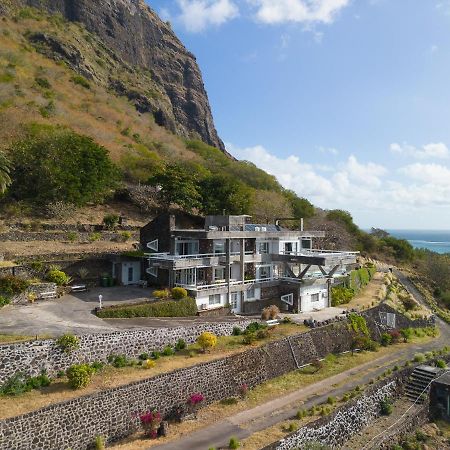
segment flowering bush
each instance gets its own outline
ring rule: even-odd
[[[245,398],[248,394],[249,386],[245,383],[241,385],[240,390],[240,394],[242,398]]]
[[[146,435],[154,440],[158,435],[158,430],[160,426],[162,419],[161,414],[157,411],[148,411],[139,415],[140,421]]]
[[[197,342],[205,353],[206,349],[213,348],[217,345],[217,336],[214,334],[210,332],[204,332],[197,338]]]
[[[151,369],[151,368],[155,367],[156,363],[155,361],[151,359],[147,359],[143,364],[143,367],[146,369]]]
[[[192,406],[194,406],[198,405],[204,400],[204,396],[200,393],[195,393],[190,396],[187,403]]]

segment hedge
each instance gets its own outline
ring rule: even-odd
[[[138,304],[107,307],[97,311],[97,316],[103,318],[122,318],[145,317],[180,317],[195,316],[197,313],[197,307],[194,299],[188,297],[180,300],[171,300],[151,302],[142,303]]]

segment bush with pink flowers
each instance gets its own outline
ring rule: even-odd
[[[140,422],[144,430],[145,435],[152,439],[158,438],[158,431],[160,427],[162,420],[161,414],[157,411],[148,411],[139,415]]]

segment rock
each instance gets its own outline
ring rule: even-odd
[[[44,9],[51,13],[60,13],[68,21],[81,23],[88,31],[97,36],[106,62],[105,69],[101,70],[94,60],[90,61],[79,47],[85,42],[81,28],[78,43],[64,41],[65,37],[48,35],[44,32],[35,34],[31,37],[39,50],[51,57],[65,61],[71,67],[82,75],[129,98],[135,105],[138,111],[152,113],[156,123],[185,138],[197,138],[225,152],[225,148],[215,129],[208,98],[204,86],[200,69],[193,54],[188,51],[176,36],[168,23],[164,23],[143,0],[51,0],[9,0],[0,4],[0,15],[13,13],[15,8],[29,6]],[[132,81],[128,84],[119,78],[121,74]]]

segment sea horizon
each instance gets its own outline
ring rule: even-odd
[[[438,230],[416,229],[417,230],[409,229],[386,229],[387,232],[394,237],[407,240],[415,249],[426,249],[441,254],[450,253],[450,230]]]

